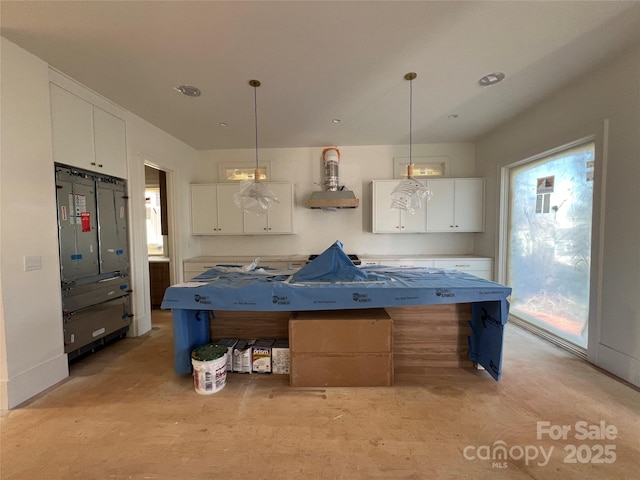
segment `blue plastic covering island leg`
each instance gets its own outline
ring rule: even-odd
[[[172,309],[174,344],[174,369],[176,373],[181,374],[191,373],[192,369],[191,358],[191,352],[198,347],[210,343],[209,318],[209,311],[198,310]]]
[[[472,304],[472,315],[471,324],[472,334],[469,338],[469,358],[473,361],[484,367],[495,380],[499,381],[502,373],[502,360],[504,329],[508,319],[509,303],[505,300],[496,301],[478,302]]]

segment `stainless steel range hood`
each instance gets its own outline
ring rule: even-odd
[[[338,190],[336,191],[319,191],[313,192],[307,204],[308,208],[315,209],[336,209],[357,208],[359,205],[359,201],[355,196],[354,192],[350,190]]]
[[[322,154],[324,165],[324,190],[313,192],[307,204],[308,208],[315,209],[326,209],[330,210],[352,208],[358,208],[359,202],[352,190],[346,190],[344,186],[339,185],[338,167],[340,156],[340,150],[336,147],[328,147],[323,150]]]

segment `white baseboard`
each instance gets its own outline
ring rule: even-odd
[[[0,386],[0,409],[5,410],[11,409],[30,399],[36,395],[65,379],[69,376],[68,360],[66,354],[61,354],[43,363],[28,369],[11,378],[2,382]]]
[[[612,349],[599,343],[597,355],[597,366],[640,388],[640,360]]]

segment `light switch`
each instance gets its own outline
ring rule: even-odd
[[[24,259],[24,270],[27,271],[40,270],[42,267],[41,260],[41,256],[25,256]]]

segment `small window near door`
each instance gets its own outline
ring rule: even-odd
[[[162,256],[165,254],[164,247],[164,238],[162,234],[161,208],[160,193],[160,188],[145,188],[146,219],[147,239],[148,255],[153,256]]]

